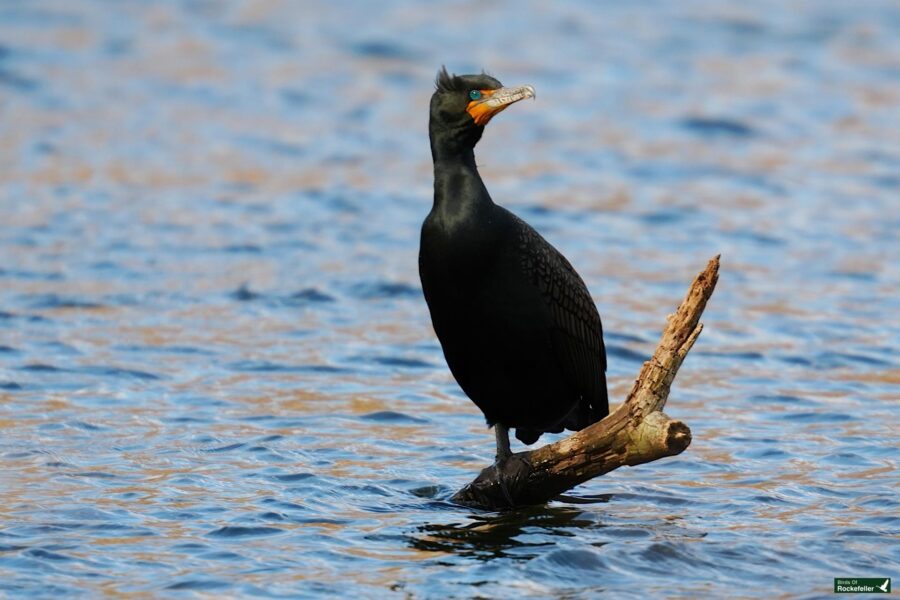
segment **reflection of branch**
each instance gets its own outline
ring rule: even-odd
[[[604,419],[562,440],[531,451],[516,453],[504,462],[484,469],[478,477],[455,495],[453,500],[462,504],[492,509],[542,503],[581,483],[625,465],[634,466],[681,453],[691,442],[691,431],[683,422],[671,419],[662,412],[677,371],[702,330],[699,320],[718,280],[719,256],[715,256],[695,279],[677,311],[668,317],[668,322],[652,358],[644,364],[625,402]]]
[[[508,557],[522,558],[529,555],[528,548],[534,548],[534,557],[543,552],[545,543],[540,540],[523,541],[521,534],[527,529],[532,530],[537,527],[545,531],[575,527],[584,527],[590,524],[590,520],[584,518],[584,511],[570,506],[534,506],[525,509],[498,513],[470,515],[471,523],[431,523],[418,526],[416,534],[409,539],[414,548],[431,552],[450,553],[485,560]]]

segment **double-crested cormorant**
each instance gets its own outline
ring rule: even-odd
[[[476,168],[474,149],[490,119],[512,103],[535,96],[533,86],[506,87],[489,75],[450,76],[444,68],[438,74],[430,106],[429,130],[434,168],[434,204],[422,227],[419,260],[420,277],[434,327],[451,371],[463,390],[485,415],[488,425],[495,427],[498,461],[510,456],[508,428],[515,428],[517,439],[532,445],[545,432],[581,429],[607,416],[606,361],[600,317],[586,286],[567,259],[528,224],[493,202]]]

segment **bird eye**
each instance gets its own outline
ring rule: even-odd
[[[480,99],[481,95],[481,91],[477,90],[472,90],[469,92],[469,96],[471,100],[476,100]]]

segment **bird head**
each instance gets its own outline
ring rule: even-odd
[[[435,159],[440,154],[471,152],[481,137],[485,126],[495,115],[514,103],[526,98],[535,98],[535,92],[532,86],[505,87],[496,79],[484,73],[476,75],[451,75],[443,67],[438,73],[436,80],[436,89],[431,99],[429,128],[432,144],[432,152]]]

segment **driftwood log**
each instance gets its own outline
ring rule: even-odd
[[[691,443],[691,431],[685,423],[672,419],[662,412],[677,371],[702,330],[699,320],[718,280],[719,256],[715,256],[694,280],[685,298],[675,313],[669,316],[664,332],[651,359],[645,362],[625,402],[602,420],[561,440],[534,450],[516,453],[501,463],[485,468],[476,479],[454,495],[453,501],[468,506],[490,509],[497,509],[544,503],[579,484],[623,466],[634,466],[681,453]]]

